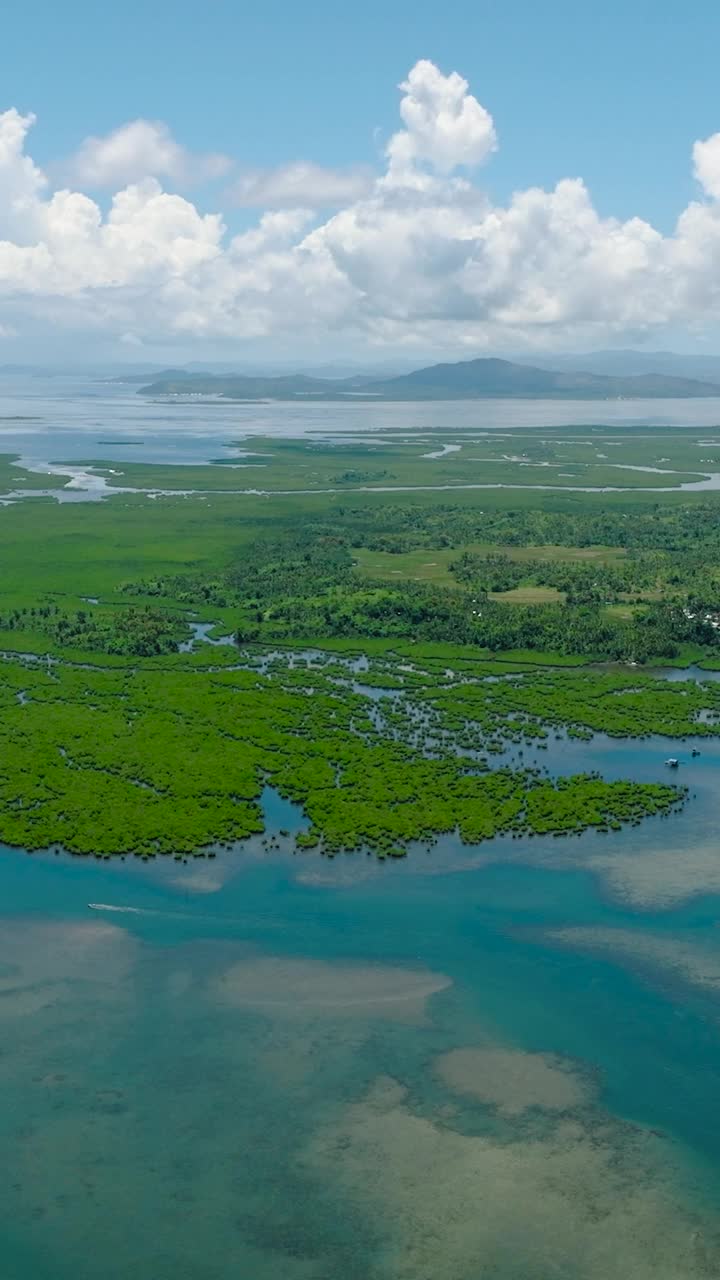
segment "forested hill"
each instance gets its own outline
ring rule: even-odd
[[[365,398],[388,400],[439,400],[489,398],[568,398],[601,399],[623,397],[639,398],[706,397],[720,396],[720,385],[657,373],[630,376],[611,376],[575,371],[558,372],[494,358],[480,358],[466,361],[433,365],[408,374],[384,380],[357,377],[334,380],[297,375],[278,377],[256,377],[236,375],[189,374],[172,371],[140,389],[143,395],[201,395],[246,400],[279,400],[316,399],[342,401]]]
[[[557,372],[498,359],[481,359],[434,365],[393,379],[383,384],[387,396],[400,399],[496,397],[580,397],[601,398],[621,396],[644,397],[718,396],[720,388],[714,384],[660,374],[618,377],[575,371]]]

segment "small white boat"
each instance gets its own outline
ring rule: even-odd
[[[665,762],[666,766],[673,768],[678,768],[679,764],[678,758],[670,757]]]

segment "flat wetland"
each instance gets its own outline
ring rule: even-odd
[[[720,413],[712,405],[540,405],[240,406],[150,406],[124,388],[9,382],[3,390],[3,485],[49,494],[0,507],[4,556],[0,581],[0,1152],[7,1177],[0,1206],[1,1280],[337,1280],[609,1280],[692,1280],[720,1275],[720,850],[720,649],[697,601],[714,598],[719,513],[712,493],[679,490],[677,477],[720,472]],[[674,478],[652,493],[644,471],[627,494],[480,491],[459,497],[359,492],[392,481],[417,485],[422,467],[462,472],[482,442],[509,479],[565,450],[559,467],[599,491],[607,480],[606,458],[624,421],[626,466],[664,466]],[[234,464],[256,448],[285,496],[259,499]],[[387,451],[337,438],[361,432],[389,436]],[[317,485],[349,494],[300,493],[314,468]],[[86,501],[88,477],[101,478],[102,502]],[[80,501],[55,502],[70,481]],[[59,458],[75,471],[47,476]]]

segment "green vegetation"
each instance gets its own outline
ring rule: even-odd
[[[534,432],[480,432],[467,430],[407,432],[388,430],[362,438],[327,439],[319,435],[301,439],[256,436],[210,464],[189,466],[126,461],[110,465],[100,459],[88,459],[81,465],[96,468],[110,486],[147,490],[227,492],[263,491],[273,493],[336,490],[339,494],[368,490],[487,486],[501,485],[521,489],[540,487],[571,492],[580,488],[644,490],[664,490],[697,483],[720,469],[720,441],[709,440],[701,431],[626,429],[617,434],[595,428],[557,428],[549,439]],[[512,495],[511,507],[518,504],[518,493]]]
[[[683,644],[711,648],[718,641],[704,602],[688,609],[676,598],[651,602],[627,616],[610,616],[604,606],[637,576],[647,582],[649,571],[629,559],[615,566],[540,560],[522,563],[503,556],[474,556],[466,552],[448,566],[457,581],[455,589],[418,579],[376,582],[357,575],[353,554],[353,520],[338,512],[332,523],[305,524],[303,531],[289,530],[283,538],[253,542],[233,566],[213,578],[183,574],[130,583],[126,589],[134,595],[198,606],[236,607],[236,633],[240,643],[320,638],[409,638],[474,645],[497,651],[516,649],[550,650],[562,654],[638,662],[677,657]]]
[[[320,847],[325,853],[364,848],[381,856],[402,854],[412,840],[432,841],[440,832],[457,830],[464,841],[476,842],[498,834],[566,834],[594,826],[604,830],[674,808],[684,800],[683,790],[667,784],[607,783],[593,774],[552,780],[538,771],[507,766],[491,771],[476,749],[498,752],[508,742],[543,740],[548,726],[572,719],[578,724],[614,725],[618,731],[664,728],[667,732],[716,731],[694,719],[709,700],[694,686],[664,685],[662,698],[651,680],[629,690],[618,677],[578,674],[572,683],[552,672],[488,682],[493,663],[452,679],[429,664],[408,668],[407,662],[386,658],[370,666],[358,688],[351,661],[252,657],[214,669],[196,665],[190,655],[120,668],[59,663],[3,662],[0,740],[0,839],[32,849],[58,844],[76,853],[189,854],[216,842],[237,840],[263,829],[258,799],[266,783],[301,806],[312,825],[297,847]]]
[[[309,827],[297,837],[297,849],[364,849],[389,858],[453,830],[465,841],[613,828],[674,809],[685,792],[668,784],[608,783],[593,774],[562,778],[523,765],[521,750],[551,745],[556,735],[585,739],[600,731],[617,737],[715,735],[720,724],[720,685],[660,681],[634,667],[592,669],[589,660],[720,664],[720,500],[712,493],[682,493],[671,486],[695,464],[720,464],[720,443],[695,433],[630,432],[619,442],[607,432],[571,429],[547,439],[521,432],[480,440],[477,433],[452,433],[459,450],[438,457],[440,432],[339,445],[304,441],[254,441],[255,454],[237,464],[172,469],[127,462],[111,480],[148,489],[200,485],[204,492],[158,498],[119,493],[103,503],[22,502],[0,509],[4,569],[0,586],[0,840],[34,849],[58,844],[79,853],[187,856],[262,830],[261,791],[269,784],[301,807]],[[462,484],[469,472],[546,475],[550,466],[585,479],[606,469],[614,447],[619,466],[666,465],[666,492],[586,493],[514,488],[448,493],[411,487],[429,482]],[[216,624],[213,635],[235,634],[239,645],[178,651],[191,618]],[[272,498],[239,492],[263,467]],[[409,492],[381,491],[408,479]]]
[[[444,546],[429,550],[388,551],[354,548],[354,559],[360,573],[367,578],[383,581],[401,578],[436,582],[442,585],[452,585],[458,582],[456,563],[458,555],[454,548]],[[553,547],[549,546],[529,547],[500,546],[487,543],[464,548],[463,555],[486,556],[500,553],[505,558],[517,563],[544,561],[560,561],[570,564],[580,561],[590,564],[613,564],[627,553],[623,548],[603,547]]]
[[[184,637],[186,629],[179,620],[169,612],[147,607],[105,610],[79,609],[72,613],[64,612],[57,605],[45,604],[37,607],[20,606],[5,616],[0,616],[0,632],[23,636],[30,632],[30,650],[35,653],[38,647],[33,641],[35,633],[40,632],[47,645],[103,652],[107,654],[145,656],[176,652],[178,639]]]
[[[18,460],[17,455],[0,455],[0,494],[5,494],[14,491],[59,489],[66,481],[61,477],[30,471],[17,465]]]
[[[567,596],[553,587],[546,586],[518,585],[518,586],[499,591],[489,593],[489,598],[501,603],[527,605],[564,603]]]

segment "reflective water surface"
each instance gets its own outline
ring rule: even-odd
[[[247,435],[302,436],[315,433],[357,436],[390,428],[413,431],[476,428],[479,432],[518,428],[548,428],[566,425],[635,426],[720,426],[720,399],[569,401],[503,399],[428,403],[304,403],[162,402],[138,393],[137,385],[74,377],[34,377],[0,374],[0,451],[20,453],[27,465],[92,457],[112,461],[202,463],[222,455],[223,446]]]

